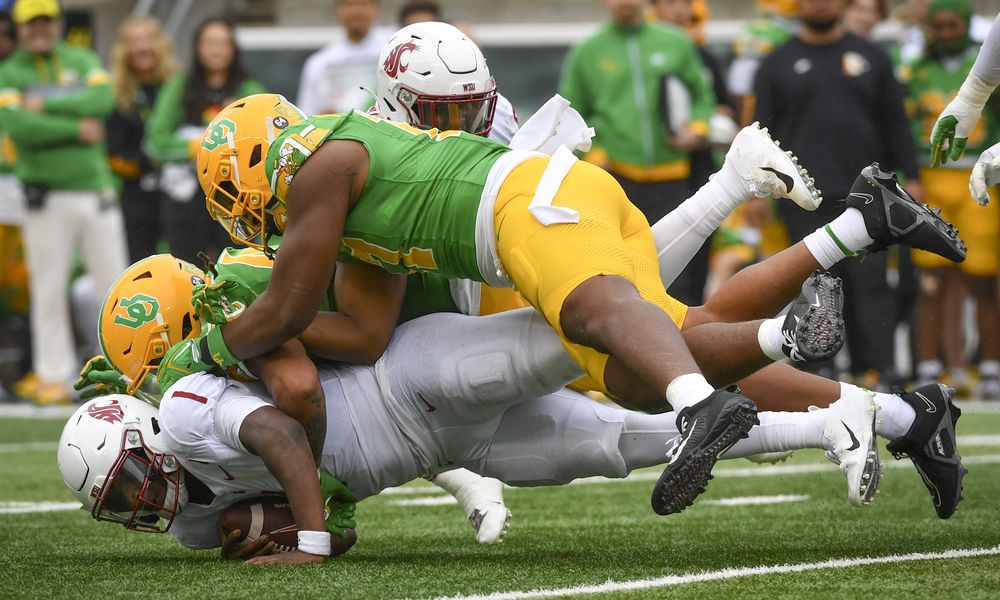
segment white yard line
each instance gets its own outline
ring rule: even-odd
[[[809,474],[835,471],[839,468],[831,463],[811,463],[807,464],[782,464],[727,468],[721,467],[712,471],[715,477],[759,477]],[[662,473],[651,471],[644,471],[630,474],[627,478],[615,479],[599,477],[590,477],[573,480],[568,485],[614,484],[628,482],[656,481]],[[379,495],[445,494],[444,490],[432,485],[418,485],[390,488],[382,491]],[[963,465],[985,465],[1000,464],[1000,454],[963,456]],[[909,460],[890,460],[883,461],[883,469],[913,469]],[[507,490],[529,489],[507,486]]]
[[[0,502],[0,514],[20,514],[62,511],[77,510],[81,508],[80,502]]]
[[[394,500],[389,502],[390,505],[399,506],[438,506],[459,504],[457,499],[449,495],[442,495],[440,496],[433,496],[417,498]]]
[[[799,502],[810,500],[810,496],[806,495],[773,495],[769,496],[749,496],[725,498],[704,500],[700,504],[723,506],[743,506],[766,505]]]
[[[0,418],[54,419],[61,418],[65,419],[72,415],[80,405],[75,404],[60,406],[38,406],[28,403],[8,403],[0,402]]]
[[[774,574],[796,573],[809,571],[843,569],[871,565],[889,564],[915,561],[956,559],[1000,554],[1000,546],[991,548],[957,549],[940,552],[900,554],[876,557],[863,557],[836,559],[818,562],[765,566],[729,568],[720,570],[680,575],[672,575],[658,578],[616,582],[610,580],[602,584],[524,591],[496,592],[490,594],[480,595],[438,597],[438,600],[518,600],[583,595],[592,595],[626,591],[662,588],[688,584]]]
[[[23,442],[21,443],[6,443],[0,444],[0,454],[16,453],[38,451],[54,451],[57,447],[57,442]]]

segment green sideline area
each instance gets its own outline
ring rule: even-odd
[[[95,522],[81,510],[11,513],[10,507],[72,502],[56,468],[54,448],[63,420],[0,419],[0,598],[421,598],[569,588],[714,572],[718,570],[995,547],[993,555],[816,569],[799,573],[765,573],[728,579],[628,590],[618,586],[591,598],[684,597],[707,598],[881,598],[888,597],[997,598],[1000,579],[1000,413],[966,412],[959,426],[969,464],[964,501],[952,520],[939,521],[915,469],[888,468],[876,503],[860,511],[848,505],[842,474],[816,451],[801,451],[777,468],[760,467],[742,459],[720,463],[719,474],[701,500],[682,514],[658,518],[648,506],[654,470],[626,482],[592,481],[558,488],[508,489],[506,497],[513,516],[511,531],[500,546],[476,546],[470,527],[456,504],[402,505],[397,503],[441,499],[444,494],[423,480],[363,502],[358,508],[359,542],[349,554],[318,567],[251,567],[219,559],[217,551],[190,551],[176,544],[169,535],[136,534],[116,525]],[[786,502],[733,506],[709,501],[762,496],[785,496]],[[796,468],[824,464],[824,469]]]

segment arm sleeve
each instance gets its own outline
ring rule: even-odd
[[[907,117],[904,104],[905,94],[905,87],[895,76],[891,61],[884,52],[879,51],[880,55],[878,58],[883,75],[880,79],[884,82],[884,88],[882,93],[885,136],[889,144],[888,150],[890,162],[894,169],[900,171],[909,179],[915,179],[918,175],[918,170],[916,157],[917,152],[910,123]]]
[[[316,73],[317,69],[321,66],[318,61],[320,55],[317,53],[310,57],[305,63],[300,78],[299,86],[296,98],[296,104],[305,115],[310,116],[316,114],[321,109],[321,104],[316,84],[318,80]]]
[[[44,113],[83,118],[86,117],[103,119],[109,116],[114,108],[114,96],[108,73],[104,69],[96,56],[88,52],[82,57],[86,64],[86,71],[84,75],[86,88],[78,93],[69,96],[47,99],[44,103]]]
[[[177,135],[177,130],[181,123],[183,116],[182,100],[186,80],[182,77],[175,77],[166,84],[158,95],[151,116],[147,125],[144,143],[147,154],[153,159],[160,162],[174,162],[187,161],[189,141]]]
[[[691,95],[691,117],[692,123],[701,123],[704,129],[707,130],[707,124],[714,111],[716,100],[702,62],[693,43],[684,38],[679,45],[684,58],[682,62],[684,68],[677,74]]]
[[[1000,85],[1000,16],[999,14],[991,26],[974,64],[972,72],[988,83],[994,86]]]

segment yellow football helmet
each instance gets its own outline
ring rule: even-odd
[[[147,376],[155,372],[160,361],[170,347],[184,339],[200,336],[202,326],[191,304],[192,287],[206,281],[205,273],[193,265],[168,254],[159,254],[139,261],[129,267],[112,286],[102,307],[99,323],[99,339],[103,353],[128,383],[127,392],[133,396],[141,388]]]
[[[285,205],[274,199],[264,167],[269,145],[282,130],[305,119],[305,114],[279,94],[256,94],[235,101],[220,112],[207,127],[197,158],[197,169],[199,181],[206,196],[206,207],[211,216],[226,229],[233,241],[263,250],[267,244],[268,231],[267,218],[271,217],[279,231],[283,231],[286,217]]]

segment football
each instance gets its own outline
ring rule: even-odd
[[[280,552],[297,548],[297,539],[298,527],[293,516],[290,505],[284,496],[276,495],[274,496],[265,496],[243,500],[232,505],[224,512],[219,521],[219,526],[223,534],[227,535],[238,528],[242,534],[241,539],[254,539],[265,533],[278,545]]]
[[[297,548],[297,540],[298,528],[287,498],[281,495],[271,495],[243,500],[232,505],[224,512],[219,521],[219,526],[224,536],[237,529],[241,530],[240,540],[249,538],[253,539],[267,533],[271,541],[277,543],[278,551],[286,552]],[[331,556],[338,556],[351,548],[357,539],[355,530],[349,528],[347,539],[335,535],[331,536]]]

